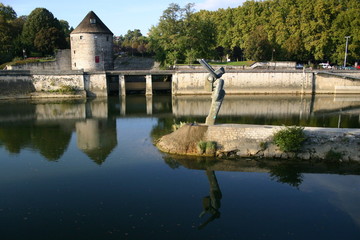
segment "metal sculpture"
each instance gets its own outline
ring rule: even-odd
[[[211,105],[208,116],[207,116],[205,124],[208,125],[214,125],[223,100],[225,96],[225,92],[223,88],[224,84],[224,80],[222,79],[221,78],[225,71],[223,67],[219,68],[218,70],[214,70],[204,59],[201,59],[197,61],[201,62],[200,63],[209,73],[205,81],[205,88],[209,88],[212,92],[212,100]],[[206,87],[209,86],[211,87]]]

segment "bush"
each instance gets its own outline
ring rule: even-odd
[[[332,150],[328,151],[325,157],[325,159],[329,160],[330,161],[339,161],[341,159],[342,155],[342,153],[334,151],[331,149]]]
[[[301,147],[305,139],[304,128],[302,127],[293,126],[291,127],[285,127],[285,129],[283,129],[274,134],[273,139],[274,143],[280,148],[280,150],[287,152],[294,152],[298,151]]]
[[[207,155],[215,155],[217,146],[216,147],[216,142],[208,141],[199,141],[197,145],[197,150],[199,154],[203,154],[205,153]]]
[[[175,131],[182,127],[183,126],[189,123],[186,122],[183,122],[179,121],[181,122],[177,124],[174,120],[174,124],[172,126],[172,130]]]

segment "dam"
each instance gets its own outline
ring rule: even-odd
[[[11,98],[58,97],[63,97],[67,93],[59,94],[63,88],[76,90],[77,94],[67,96],[80,98],[89,97],[107,97],[111,95],[125,96],[126,94],[137,93],[151,95],[159,91],[170,93],[174,95],[208,95],[212,93],[204,88],[207,72],[200,70],[192,69],[182,70],[142,70],[85,72],[81,70],[53,71],[29,70],[12,70],[0,71],[0,99]],[[224,88],[227,95],[238,94],[305,94],[360,94],[360,71],[352,70],[327,71],[313,70],[230,70],[223,77],[225,84]]]

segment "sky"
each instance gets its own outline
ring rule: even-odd
[[[0,0],[0,3],[11,6],[17,14],[17,16],[28,15],[36,8],[40,7],[49,10],[58,20],[66,20],[70,26],[76,28],[89,11],[94,11],[98,16],[116,36],[125,35],[128,30],[140,29],[142,34],[146,35],[151,27],[158,24],[160,17],[165,9],[172,3],[176,3],[183,7],[188,3],[195,3],[195,10],[216,10],[220,8],[232,8],[240,6],[245,0],[158,0],[137,0],[133,1],[129,0],[48,0]]]

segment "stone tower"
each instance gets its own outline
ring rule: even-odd
[[[113,69],[113,34],[94,12],[90,11],[78,26],[72,31],[70,35],[71,49],[71,64],[73,70],[96,71],[101,71],[111,69]]]

